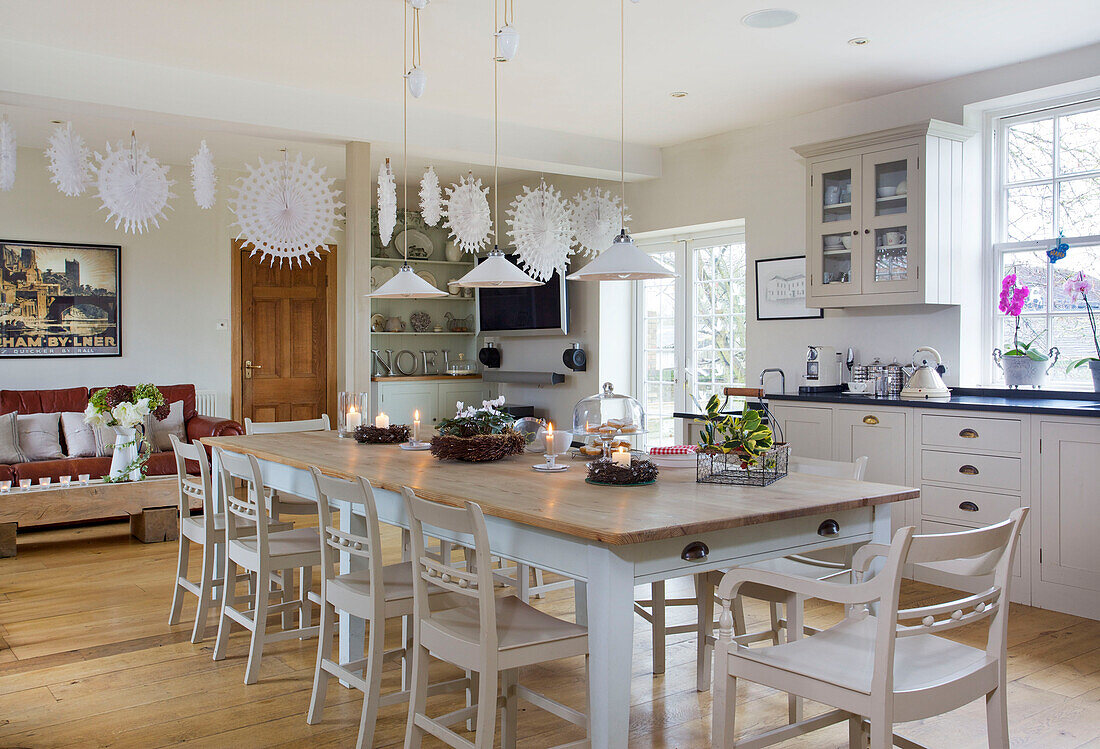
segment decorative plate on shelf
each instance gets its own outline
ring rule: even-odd
[[[414,332],[427,332],[432,326],[432,322],[429,313],[422,311],[415,311],[410,316],[410,324]]]
[[[426,281],[434,287],[438,287],[437,282],[433,274],[426,270],[416,271],[416,275],[420,277]]]
[[[430,259],[434,252],[434,244],[426,234],[416,229],[406,229],[396,236],[394,243],[394,248],[400,256],[404,252],[406,235],[408,240],[408,258],[412,260],[423,260]]]
[[[377,265],[372,267],[370,276],[371,278],[372,290],[376,290],[389,280],[396,274],[396,270],[392,267],[388,266]]]

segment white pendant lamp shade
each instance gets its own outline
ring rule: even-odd
[[[447,297],[448,293],[433,286],[415,273],[406,262],[394,277],[382,285],[374,292],[366,296],[373,298],[408,298],[413,299]]]
[[[654,279],[673,278],[677,275],[660,264],[650,255],[637,247],[624,228],[613,242],[610,248],[604,251],[581,269],[567,276],[569,280],[592,281],[645,280]]]
[[[414,66],[406,75],[409,93],[415,98],[420,98],[423,94],[425,90],[427,81],[427,75],[421,68]]]
[[[458,286],[476,288],[511,288],[537,286],[542,284],[528,275],[517,266],[506,259],[503,252],[495,246],[485,260],[478,264],[470,271],[454,283]]]
[[[517,53],[519,40],[519,32],[515,27],[506,24],[496,33],[497,41],[497,61],[506,62],[513,60]]]

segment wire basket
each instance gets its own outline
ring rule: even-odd
[[[753,464],[743,464],[743,456],[737,453],[699,450],[697,454],[697,482],[747,486],[767,486],[787,475],[790,450],[790,443],[781,443],[761,454]]]

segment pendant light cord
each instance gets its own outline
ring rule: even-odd
[[[408,13],[409,7],[406,0],[401,0],[404,8],[403,39],[402,43],[403,53],[403,70],[402,74],[403,92],[403,187],[404,221],[405,226],[404,231],[403,265],[407,267],[408,243],[409,236],[408,229],[408,151],[407,118],[408,85],[407,76],[408,72],[407,61],[407,55],[408,51],[405,36],[408,24]]]
[[[625,233],[625,0],[620,0],[620,87],[621,91],[620,110],[620,142],[621,192],[620,221],[622,229]]]
[[[494,16],[493,53],[491,57],[493,64],[494,133],[494,184],[493,188],[494,202],[494,217],[493,231],[495,248],[499,248],[499,181],[498,177],[499,165],[499,69],[500,63],[497,59],[498,35],[498,5],[497,0],[492,0],[494,9]],[[505,0],[505,15],[507,23],[507,0]]]

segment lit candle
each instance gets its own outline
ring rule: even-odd
[[[38,480],[41,487],[49,487],[51,483],[51,477],[42,477]]]
[[[346,426],[348,430],[353,430],[362,425],[362,415],[356,410],[354,406],[351,406],[346,416]]]
[[[627,451],[625,447],[621,446],[612,453],[612,460],[614,465],[619,465],[630,468],[631,464],[631,454]]]
[[[545,452],[548,455],[554,455],[558,454],[556,449],[555,440],[555,436],[552,422],[548,422],[547,430],[544,436]]]
[[[414,410],[414,416],[411,442],[417,445],[420,441],[420,421],[419,410]]]
[[[31,483],[31,479],[19,479],[19,485],[21,490],[29,490]]]
[[[71,482],[71,476],[65,475],[59,477],[59,480],[62,487],[68,487]]]
[[[379,412],[375,419],[374,424],[376,428],[388,428],[390,425],[390,421],[388,416],[383,412]]]

